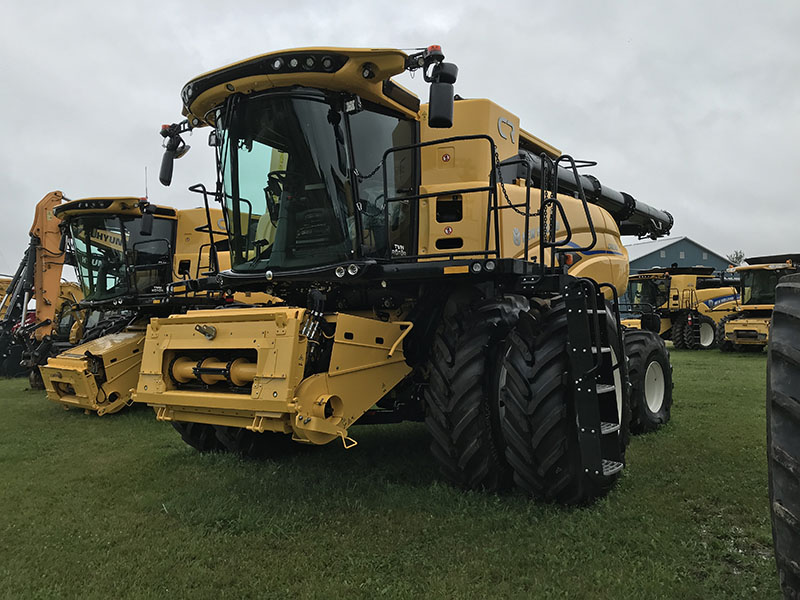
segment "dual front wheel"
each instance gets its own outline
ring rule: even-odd
[[[568,505],[584,504],[606,493],[618,477],[618,472],[592,477],[586,474],[581,461],[573,383],[581,374],[572,373],[568,353],[567,311],[562,300],[554,300],[550,306],[524,306],[526,301],[513,298],[498,299],[464,298],[448,302],[436,338],[430,362],[430,383],[426,394],[427,424],[432,436],[432,449],[445,477],[454,484],[467,489],[501,490],[514,483],[535,497]],[[615,434],[622,456],[628,440],[628,400],[616,361],[624,356],[616,341],[615,329],[611,328],[608,338],[612,340],[610,358],[615,368],[618,430]]]

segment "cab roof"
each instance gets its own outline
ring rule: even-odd
[[[53,209],[53,215],[58,218],[63,219],[86,214],[112,214],[141,216],[141,203],[146,200],[139,197],[123,196],[121,197],[91,197],[67,201]],[[153,205],[155,209],[153,214],[158,217],[169,218],[176,218],[176,210],[170,207]]]
[[[405,72],[407,53],[396,49],[369,49],[325,47],[310,47],[275,51],[249,58],[200,75],[189,81],[182,90],[183,112],[193,127],[213,124],[214,116],[210,112],[233,93],[249,94],[274,88],[296,86],[350,92],[362,98],[389,107],[415,119],[419,115],[420,101],[416,95],[391,80],[392,76]]]

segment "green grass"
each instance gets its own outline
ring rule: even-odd
[[[274,461],[244,461],[225,454],[201,455],[184,445],[177,433],[145,409],[103,417],[60,409],[20,380],[0,381],[0,594],[9,598],[89,597],[174,598],[490,598],[778,598],[779,594],[771,546],[765,461],[764,356],[672,351],[675,377],[673,420],[663,431],[633,439],[623,479],[609,496],[588,509],[569,510],[533,502],[518,493],[503,496],[456,491],[440,481],[428,452],[425,428],[417,424],[352,428],[359,445],[348,452],[335,443]]]

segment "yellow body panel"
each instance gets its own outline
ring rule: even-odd
[[[307,340],[300,332],[306,317],[306,309],[277,307],[227,310],[199,310],[151,321],[148,328],[146,349],[134,401],[152,406],[160,420],[174,420],[244,427],[254,431],[276,431],[293,434],[296,440],[318,444],[338,438],[347,440],[347,428],[410,372],[400,342],[411,328],[406,322],[387,322],[346,314],[332,316],[336,329],[329,371],[304,378]],[[173,369],[178,360],[187,357],[201,365],[207,357],[246,358],[255,365],[252,383],[247,390],[235,390],[222,382],[204,389],[198,385],[182,387]],[[198,328],[213,328],[214,336],[209,340]]]
[[[725,322],[724,332],[726,340],[740,345],[757,345],[764,346],[768,343],[770,318],[768,317],[751,317],[747,318],[739,318]]]
[[[49,360],[47,365],[40,367],[48,399],[61,404],[67,408],[79,408],[88,411],[95,411],[100,415],[116,412],[128,404],[139,373],[144,342],[144,331],[140,329],[111,334],[75,347]],[[92,359],[101,361],[105,381],[100,381],[97,371],[92,364]]]

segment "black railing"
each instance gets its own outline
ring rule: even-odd
[[[398,147],[391,148],[384,152],[381,163],[384,198],[384,218],[388,227],[390,202],[412,201],[412,213],[419,216],[419,200],[443,196],[453,196],[479,192],[487,192],[486,231],[484,248],[454,252],[445,252],[407,255],[391,259],[402,261],[410,261],[422,259],[454,259],[460,257],[500,258],[501,238],[499,220],[500,210],[511,209],[524,217],[524,261],[530,261],[530,217],[539,217],[539,266],[545,267],[545,250],[550,249],[550,268],[555,268],[557,255],[566,252],[581,252],[594,248],[598,239],[587,200],[580,182],[579,168],[593,164],[574,160],[570,155],[564,155],[554,160],[545,154],[541,154],[542,172],[539,205],[536,211],[531,211],[532,163],[523,156],[502,162],[504,166],[520,164],[526,181],[524,202],[514,203],[509,197],[502,178],[495,142],[490,136],[483,134],[450,137]],[[489,175],[487,185],[464,188],[454,188],[425,193],[389,196],[387,160],[390,155],[401,152],[416,151],[426,147],[481,140],[488,143],[490,155]],[[569,245],[573,237],[573,231],[562,202],[558,198],[558,170],[561,163],[566,163],[573,176],[592,240],[585,246]],[[564,225],[564,235],[559,238],[557,228],[559,218]],[[499,192],[503,194],[506,204],[499,204]]]

